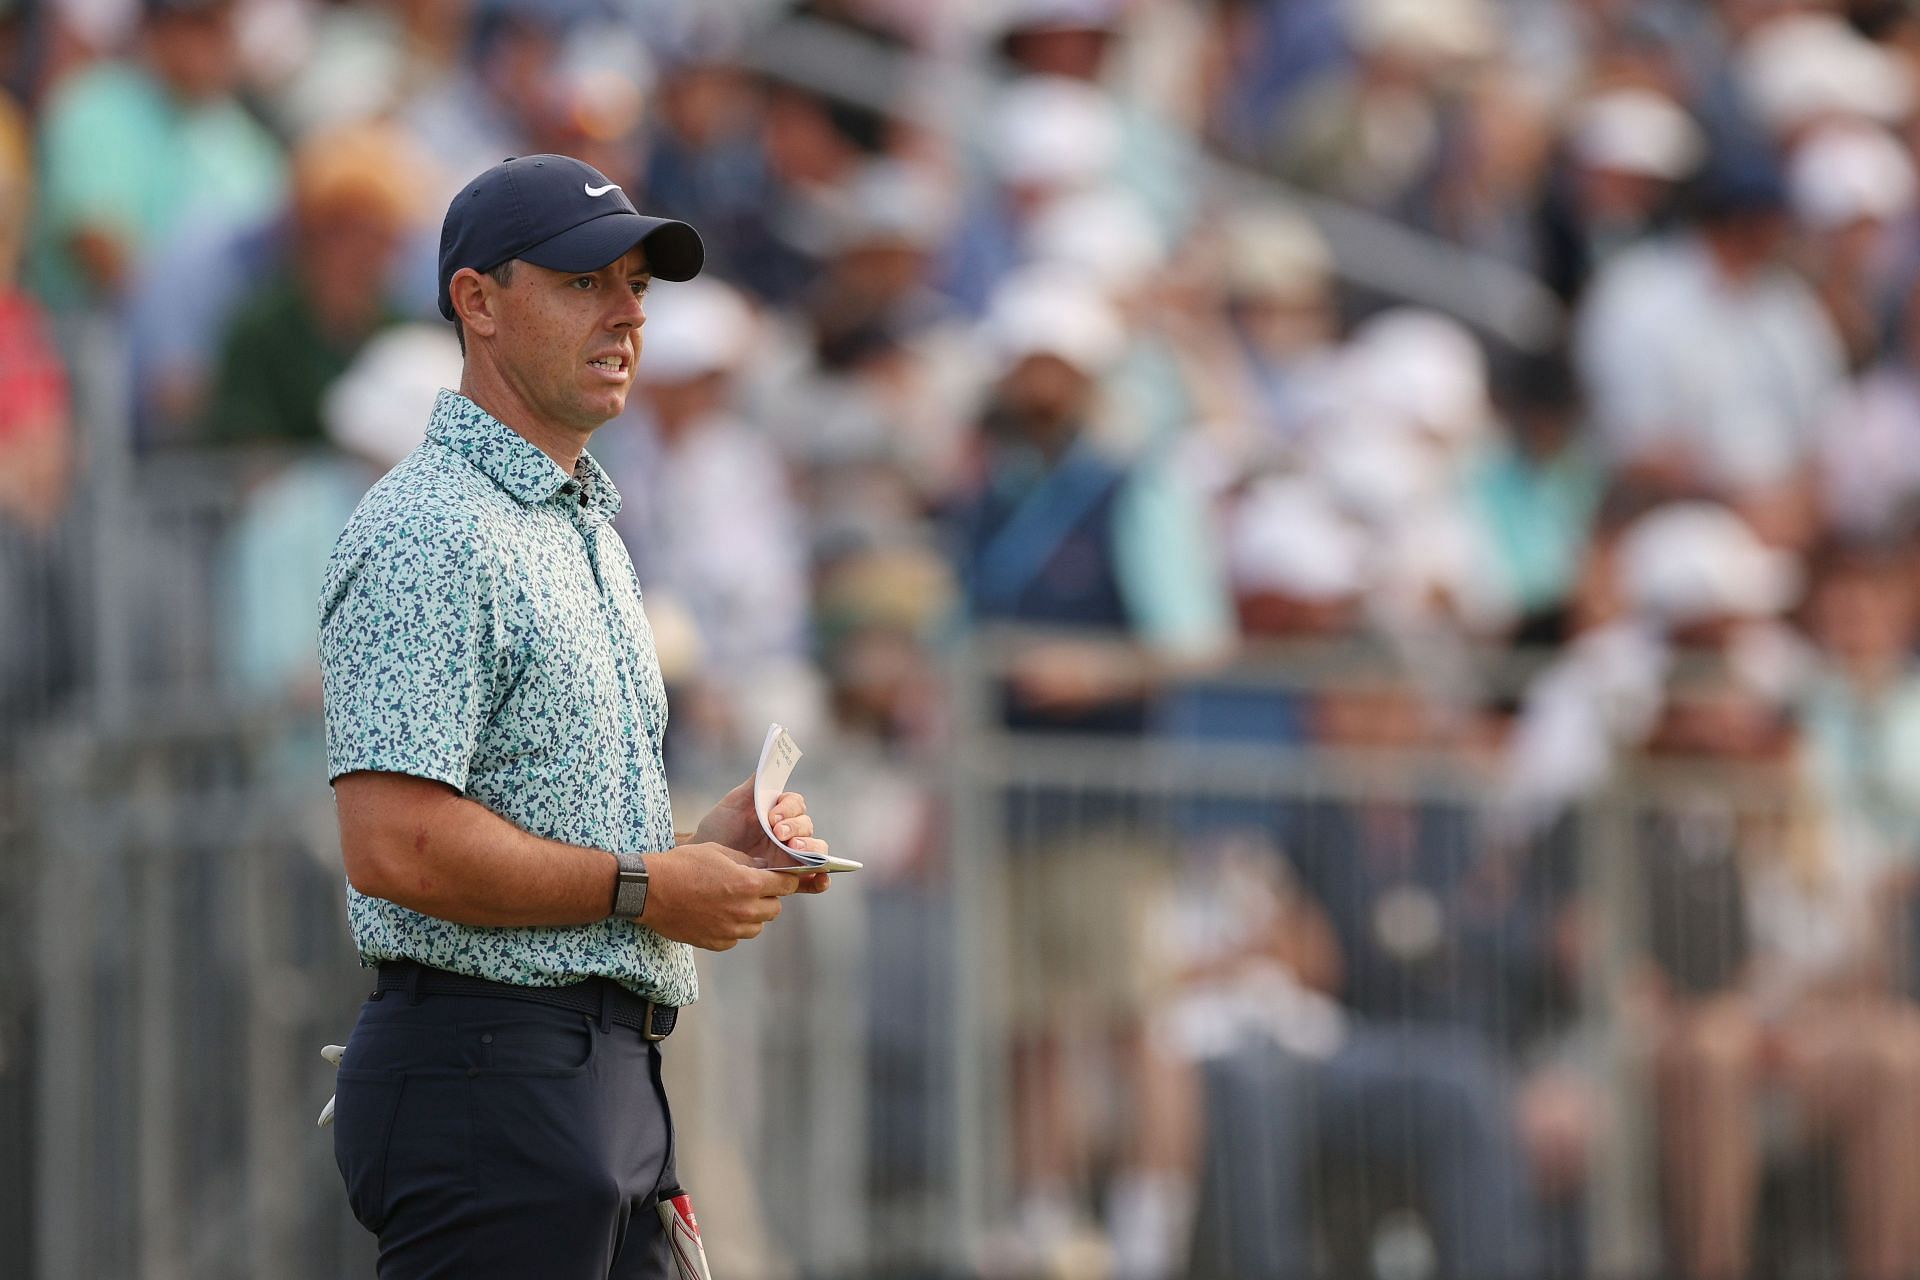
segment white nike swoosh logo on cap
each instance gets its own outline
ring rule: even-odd
[[[597,188],[591,185],[583,184],[586,194],[592,197],[602,196],[608,192],[618,189],[618,184],[609,184]]]

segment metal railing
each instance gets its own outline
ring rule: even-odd
[[[87,667],[128,663],[109,700],[99,690],[28,729],[0,767],[0,844],[9,919],[1,950],[0,1127],[24,1152],[0,1231],[31,1237],[31,1271],[46,1280],[65,1277],[269,1275],[299,1279],[366,1273],[371,1245],[345,1212],[326,1136],[312,1127],[331,1073],[315,1051],[349,1027],[366,984],[345,933],[335,835],[311,715],[236,702],[223,680],[218,566],[248,486],[207,459],[181,459],[127,473],[116,545],[139,547],[135,566],[118,572],[117,617],[129,629]],[[1031,1030],[1030,975],[1017,966],[1062,944],[1025,898],[1058,883],[1048,849],[1084,850],[1111,835],[1155,852],[1176,887],[1212,856],[1199,836],[1238,825],[1265,840],[1276,865],[1317,860],[1323,871],[1353,842],[1328,834],[1367,808],[1441,810],[1467,834],[1449,838],[1495,865],[1487,822],[1497,775],[1477,755],[1432,749],[1334,747],[1279,714],[1262,733],[1208,733],[1205,715],[1174,714],[1184,696],[1235,707],[1407,680],[1394,651],[1349,645],[1253,652],[1203,685],[1169,690],[1143,733],[1113,737],[1011,731],[1002,723],[1000,676],[1021,638],[984,634],[954,656],[950,737],[906,761],[855,743],[810,743],[801,781],[831,823],[875,803],[875,759],[945,815],[936,848],[911,873],[854,877],[791,913],[759,944],[705,961],[708,1001],[673,1044],[691,1184],[732,1280],[799,1275],[971,1274],[999,1263],[1004,1240],[1016,1234],[1027,1171],[1017,1065]],[[1777,775],[1738,768],[1624,772],[1566,821],[1569,888],[1591,923],[1550,1038],[1589,1081],[1600,1125],[1579,1189],[1558,1206],[1584,1240],[1545,1273],[1613,1278],[1651,1274],[1667,1252],[1661,1222],[1660,1109],[1651,1076],[1657,1044],[1628,999],[1653,947],[1645,814],[1686,811],[1699,797],[1761,815],[1779,803]],[[1388,1142],[1371,1186],[1395,1195],[1319,1194],[1308,1218],[1386,1214],[1388,1245],[1418,1199],[1418,1144]],[[1508,1088],[1542,1041],[1508,1043],[1539,1010],[1495,1012],[1489,1053]],[[1112,1196],[1113,1151],[1078,1160],[1069,1195],[1087,1211]],[[1511,696],[1535,665],[1523,657],[1483,655],[1476,677],[1489,695]],[[725,777],[676,777],[679,802],[714,796],[750,763],[723,761]],[[1161,973],[1149,1008],[1157,1014],[1183,1007],[1194,995],[1187,975]],[[1809,1257],[1830,1258],[1833,1222],[1818,1221]],[[1243,1116],[1240,1132],[1275,1132],[1279,1112]],[[1307,1183],[1337,1185],[1339,1171],[1305,1163]],[[1138,863],[1088,864],[1097,876],[1124,876]],[[25,1258],[28,1244],[0,1239],[0,1257]],[[1355,1027],[1382,1012],[1344,1010]]]
[[[1126,959],[1143,936],[1114,908],[1115,940],[1093,937],[1060,886],[1086,883],[1092,911],[1129,901],[1091,888],[1148,870],[1180,894],[1213,864],[1211,837],[1229,829],[1267,833],[1266,856],[1322,870],[1299,875],[1334,918],[1351,909],[1336,871],[1380,851],[1355,835],[1357,815],[1435,824],[1402,853],[1484,867],[1499,860],[1482,838],[1492,775],[1468,756],[1423,750],[1346,750],[1153,734],[1140,738],[1031,734],[998,727],[990,666],[961,661],[953,694],[964,715],[953,741],[901,774],[952,815],[936,859],[909,875],[849,880],[791,912],[760,943],[702,960],[708,999],[671,1046],[669,1070],[689,1175],[726,1276],[984,1274],[1019,1221],[1023,1183],[1021,1045],[1035,1034],[1034,988],[1062,976],[1020,968],[1037,955],[1061,958],[1068,1000],[1081,998],[1071,945]],[[35,1277],[366,1275],[372,1246],[348,1216],[315,1114],[332,1087],[317,1047],[343,1038],[367,985],[346,937],[330,801],[313,777],[286,774],[317,727],[309,720],[206,706],[198,719],[147,720],[110,732],[57,729],[37,739],[21,839],[9,844],[9,869],[28,886],[14,961],[27,958],[34,1064],[31,1185]],[[1649,895],[1647,817],[1685,811],[1700,798],[1762,817],[1781,804],[1772,774],[1666,768],[1591,799],[1567,824],[1575,896],[1596,928],[1559,1007],[1501,994],[1470,966],[1438,971],[1435,1012],[1399,1006],[1396,982],[1425,982],[1417,968],[1340,1002],[1349,1046],[1433,1023],[1462,1063],[1484,1060],[1503,1115],[1515,1108],[1535,1022],[1551,1011],[1551,1039],[1589,1082],[1599,1125],[1583,1185],[1554,1211],[1577,1218],[1586,1244],[1530,1274],[1637,1278],[1661,1263],[1659,1117],[1650,1074],[1656,1044],[1627,999],[1652,950]],[[1405,1131],[1366,1127],[1326,1100],[1346,1061],[1282,1049],[1197,1051],[1173,1033],[1199,988],[1176,964],[1115,1001],[1137,1000],[1171,1047],[1189,1053],[1216,1109],[1200,1133],[1199,1186],[1223,1195],[1216,1166],[1263,1133],[1298,1142],[1299,1218],[1319,1241],[1315,1275],[1354,1274],[1355,1257],[1327,1233],[1442,1264],[1451,1230],[1488,1207],[1432,1204],[1416,1110]],[[819,744],[802,777],[828,824],[872,787],[867,764]],[[1118,1148],[1108,1133],[1073,1164],[1070,1195],[1090,1213],[1113,1188]],[[1243,1067],[1262,1058],[1335,1074],[1301,1093],[1283,1070],[1263,1104],[1245,1104]],[[1499,924],[1488,937],[1531,980],[1544,976],[1545,953]],[[1811,1255],[1833,1256],[1832,1185],[1824,1183]],[[1232,1237],[1245,1197],[1208,1203],[1209,1230]],[[1083,1061],[1110,1096],[1125,1063],[1103,1049]],[[1288,686],[1285,666],[1245,671],[1248,697]],[[1435,1082],[1388,1074],[1385,1097],[1413,1101]],[[1568,901],[1525,886],[1514,901],[1544,912]],[[691,806],[719,784],[682,777],[675,794]],[[1330,671],[1303,666],[1302,692],[1338,687]],[[1231,1079],[1242,1111],[1218,1113]],[[1082,859],[1064,881],[1047,860]]]

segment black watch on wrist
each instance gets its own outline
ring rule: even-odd
[[[649,879],[643,855],[636,853],[615,854],[618,866],[611,916],[635,920],[644,913],[648,893]]]

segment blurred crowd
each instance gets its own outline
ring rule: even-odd
[[[1765,1196],[1807,1150],[1828,1153],[1839,1205],[1831,1245],[1860,1280],[1914,1275],[1920,1243],[1920,981],[1905,945],[1920,839],[1920,6],[1901,0],[811,0],[5,0],[0,27],[0,732],[84,689],[90,477],[108,452],[140,474],[187,459],[231,485],[218,615],[223,678],[246,696],[317,706],[312,618],[322,562],[360,492],[419,443],[436,387],[458,385],[460,353],[433,306],[438,220],[452,192],[501,157],[553,150],[593,162],[648,212],[688,219],[707,241],[707,275],[652,291],[635,395],[592,447],[612,475],[673,699],[671,752],[731,760],[752,752],[769,718],[870,767],[892,821],[849,812],[846,848],[883,884],[933,875],[937,804],[913,793],[904,764],[937,751],[952,720],[940,666],[955,637],[989,623],[1044,629],[1009,654],[993,715],[1018,732],[1445,756],[1484,780],[1474,803],[1338,799],[1187,805],[1170,841],[1126,807],[1021,796],[1013,926],[1017,1207],[1002,1250],[1010,1273],[1099,1256],[1121,1276],[1175,1275],[1193,1234],[1213,1275],[1292,1277],[1329,1262],[1322,1172],[1391,1159],[1423,1229],[1376,1237],[1457,1277],[1578,1274],[1592,1228],[1582,1213],[1607,1112],[1581,1016],[1599,926],[1586,826],[1596,797],[1659,795],[1625,817],[1643,961],[1608,1006],[1649,1045],[1662,1229],[1673,1273],[1705,1280],[1755,1276]],[[1367,678],[1330,687],[1237,686],[1221,674],[1247,653],[1324,648],[1377,655]],[[1435,281],[1519,280],[1541,299],[1524,326]],[[1101,1044],[1113,1124],[1086,1113],[1086,1044]]]

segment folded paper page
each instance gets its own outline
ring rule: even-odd
[[[770,726],[754,776],[754,805],[762,827],[769,841],[793,859],[792,864],[773,866],[769,869],[799,873],[818,871],[839,872],[859,869],[864,865],[857,861],[795,848],[777,838],[772,828],[770,813],[774,804],[787,789],[787,781],[803,754],[785,728],[775,722]]]

